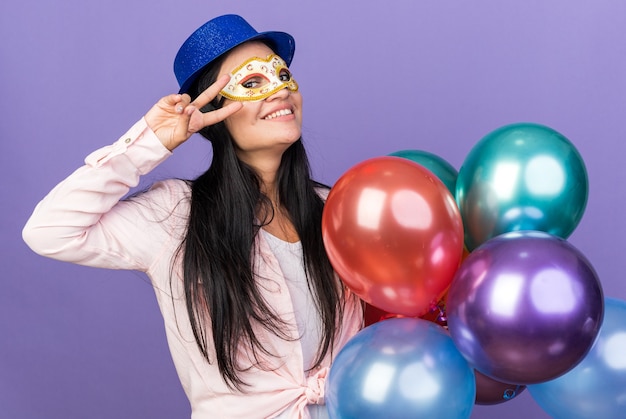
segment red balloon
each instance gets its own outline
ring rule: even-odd
[[[420,316],[406,316],[399,314],[387,312],[369,304],[365,303],[364,316],[364,328],[375,323],[392,318],[420,318],[437,324],[447,329],[447,318],[445,312],[445,296],[437,305],[430,308],[428,312]]]
[[[463,252],[463,228],[460,213],[453,197],[444,184],[431,172],[415,162],[397,157],[384,156],[366,160],[349,169],[332,188],[327,199],[322,219],[322,232],[325,246],[332,265],[348,287],[366,302],[386,312],[407,316],[419,316],[425,314],[442,298],[459,266]]]
[[[378,322],[389,318],[393,318],[397,317],[397,314],[389,313],[385,311],[366,303],[365,302],[364,315],[364,328]]]

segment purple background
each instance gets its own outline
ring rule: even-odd
[[[512,122],[538,122],[560,131],[576,145],[587,165],[590,187],[587,211],[570,241],[588,257],[600,276],[606,295],[626,300],[625,268],[624,171],[626,96],[626,3],[619,0],[438,1],[392,0],[378,2],[323,0],[289,2],[169,0],[92,2],[81,0],[6,0],[0,4],[1,217],[0,221],[2,272],[0,302],[0,418],[188,418],[189,407],[174,370],[164,336],[160,314],[151,288],[142,274],[83,268],[38,257],[24,245],[19,232],[36,203],[59,181],[80,165],[88,152],[114,141],[160,97],[178,89],[171,68],[176,49],[195,28],[216,15],[233,12],[242,14],[259,30],[284,30],[296,36],[297,52],[292,68],[305,96],[305,137],[317,177],[330,184],[355,163],[409,147],[434,152],[458,168],[473,145],[491,130]],[[210,159],[209,147],[198,138],[176,151],[176,155],[144,180],[173,176],[190,177],[199,173]],[[520,397],[502,405],[475,408],[472,418],[547,418],[526,391]]]

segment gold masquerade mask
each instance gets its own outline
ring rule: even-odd
[[[293,78],[284,60],[277,55],[273,54],[264,59],[256,57],[250,58],[231,72],[231,78],[229,82],[220,93],[226,98],[237,101],[257,101],[265,99],[280,90],[286,88],[294,92],[298,90],[298,85]]]

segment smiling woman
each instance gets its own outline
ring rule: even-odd
[[[36,253],[56,259],[96,267],[145,271],[153,284],[164,321],[172,357],[192,408],[192,417],[327,417],[323,395],[326,374],[336,353],[362,326],[362,311],[358,299],[338,280],[326,255],[321,234],[321,219],[327,188],[311,179],[307,156],[301,140],[302,97],[289,69],[295,46],[292,36],[281,32],[258,32],[238,15],[216,17],[195,31],[181,47],[173,65],[181,91],[162,98],[120,140],[89,155],[82,166],[58,185],[40,202],[23,230],[23,238]],[[131,187],[198,131],[213,145],[213,160],[205,173],[190,181],[172,179],[156,183],[146,192],[123,199]]]
[[[260,42],[250,42],[235,48],[224,61],[221,67],[221,73],[234,67],[229,84],[222,91],[225,98],[224,105],[228,105],[234,102],[243,101],[244,107],[226,120],[225,124],[235,143],[237,155],[240,159],[260,171],[262,177],[271,176],[263,180],[265,185],[271,186],[285,150],[300,138],[302,126],[302,97],[294,80],[285,73],[279,79],[280,73],[286,66],[280,58],[271,60],[272,50],[266,45]],[[260,77],[253,63],[262,66],[265,59],[257,58],[262,56],[271,61],[272,80]]]

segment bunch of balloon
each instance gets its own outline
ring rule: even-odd
[[[586,169],[578,151],[568,139],[553,129],[539,124],[521,123],[504,126],[487,135],[472,148],[459,171],[456,184],[456,200],[463,220],[465,244],[470,253],[455,274],[449,290],[446,307],[449,331],[456,346],[480,377],[492,380],[496,393],[503,389],[502,400],[515,396],[527,386],[552,380],[566,373],[582,361],[598,336],[604,313],[604,299],[601,284],[593,267],[581,252],[566,240],[578,225],[586,207],[588,188]],[[497,396],[492,402],[502,401]],[[484,404],[490,404],[488,397]]]
[[[460,213],[453,196],[444,184],[430,171],[417,163],[396,156],[382,156],[363,161],[350,169],[338,180],[329,193],[322,217],[322,233],[325,247],[333,267],[349,288],[364,301],[386,312],[412,317],[424,315],[441,300],[459,266],[463,252],[463,228]]]

